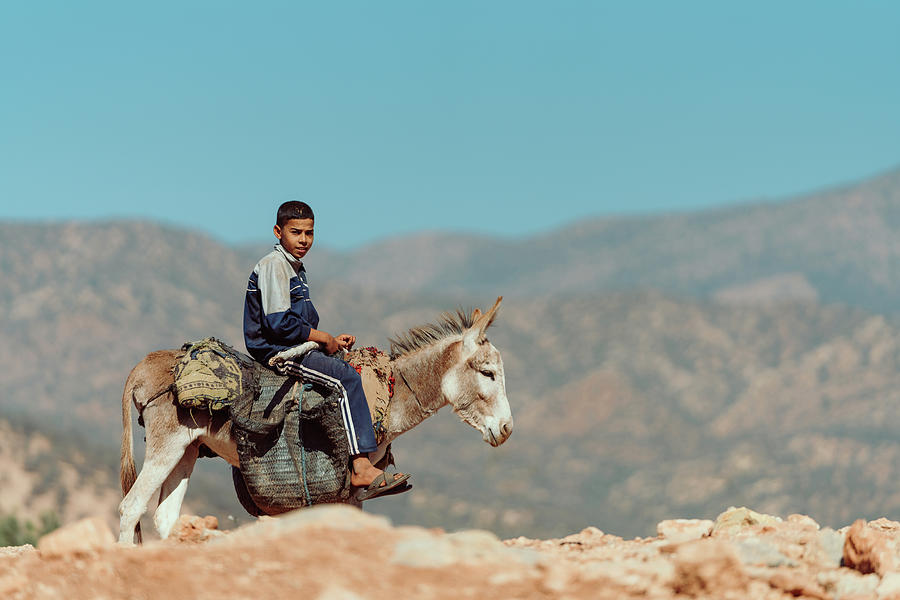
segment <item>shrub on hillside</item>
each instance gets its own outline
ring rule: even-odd
[[[15,515],[0,515],[0,546],[18,546],[26,544],[35,545],[41,536],[58,528],[60,524],[58,515],[53,511],[48,511],[40,515],[39,522],[36,526],[31,520],[20,521]]]

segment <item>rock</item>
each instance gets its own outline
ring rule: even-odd
[[[835,600],[841,600],[862,597],[870,597],[875,593],[880,581],[877,575],[872,574],[857,577],[849,576],[839,579],[833,591]]]
[[[522,548],[511,548],[501,542],[493,533],[479,530],[470,530],[444,535],[420,535],[399,541],[394,548],[390,563],[414,567],[443,567],[458,563],[479,564],[489,562],[512,562],[531,566],[537,563],[540,555],[533,550]]]
[[[170,534],[170,539],[180,542],[193,543],[205,542],[211,538],[223,535],[218,529],[218,521],[216,517],[212,516],[201,517],[190,515],[181,515],[178,522],[175,526]]]
[[[340,530],[356,530],[366,528],[390,529],[390,521],[386,517],[370,514],[352,506],[341,504],[323,504],[286,513],[273,520],[279,527],[290,528],[298,526],[321,525]]]
[[[657,524],[657,532],[658,536],[672,543],[680,543],[697,539],[708,536],[710,533],[714,524],[711,520],[689,519],[673,519],[671,520],[665,520]]]
[[[733,544],[739,559],[744,565],[751,565],[773,567],[789,566],[790,567],[797,566],[797,562],[787,557],[772,543],[756,538],[741,539]]]
[[[746,592],[749,584],[749,578],[730,544],[722,540],[702,539],[682,544],[675,549],[672,559],[675,570],[671,586],[675,592],[692,596],[704,595],[721,596],[728,592]]]
[[[895,534],[900,533],[900,522],[890,520],[884,517],[869,522],[867,526],[889,534]]]
[[[45,535],[38,542],[38,549],[42,557],[46,558],[57,557],[73,554],[78,555],[89,554],[115,545],[115,537],[106,522],[101,517],[91,517],[72,523]]]
[[[20,546],[0,547],[0,558],[5,557],[13,557],[35,552],[35,548],[30,544],[27,544]]]
[[[0,597],[6,598],[12,596],[17,593],[23,593],[28,585],[28,577],[21,573],[10,573],[4,576],[0,576]]]
[[[577,533],[571,534],[557,541],[558,546],[566,548],[573,551],[582,551],[590,548],[602,543],[605,535],[601,530],[595,527],[588,527]]]
[[[601,538],[606,534],[598,528],[593,526],[590,526],[583,529],[579,534],[584,537],[589,539],[594,538]]]
[[[860,519],[853,523],[847,533],[843,549],[843,564],[864,574],[875,573],[882,576],[897,569],[897,562],[894,544],[890,537],[880,528],[869,527],[864,520]]]
[[[732,535],[748,528],[756,526],[777,525],[783,521],[778,517],[759,513],[745,507],[737,508],[731,507],[718,516],[712,528],[711,535],[717,535],[721,534]]]
[[[835,600],[840,600],[862,596],[872,596],[879,584],[880,580],[876,574],[862,575],[858,572],[851,569],[842,568],[820,572],[816,578],[818,582],[828,593],[832,594]]]
[[[562,593],[577,580],[577,572],[567,565],[555,564],[546,569],[545,575],[540,583],[543,588],[555,595]]]
[[[645,556],[629,558],[618,557],[610,561],[577,562],[578,581],[596,582],[607,587],[611,582],[622,589],[624,597],[642,597],[646,596],[653,597],[667,596],[674,578],[675,570],[671,563],[659,554],[655,558]]]
[[[40,552],[29,547],[0,548],[0,600],[34,598],[117,598],[125,588],[131,597],[195,598],[198,588],[236,597],[308,596],[312,600],[356,600],[397,596],[440,599],[485,597],[518,598],[631,598],[720,600],[783,600],[794,597],[823,600],[900,600],[900,571],[890,570],[900,562],[900,524],[885,519],[855,523],[841,534],[798,514],[781,520],[738,508],[721,518],[719,535],[707,535],[716,525],[710,521],[679,519],[659,523],[659,537],[625,540],[590,527],[562,538],[542,540],[518,538],[502,542],[491,532],[475,530],[453,533],[413,526],[391,527],[386,520],[347,506],[326,506],[260,520],[227,535],[218,532],[216,519],[184,515],[173,530],[173,539],[194,543],[212,534],[223,537],[203,544],[151,543],[142,548],[118,548],[106,528],[104,543],[113,547],[98,554],[72,555],[92,551],[88,531],[60,530],[70,545],[53,550],[51,535],[42,540]],[[838,566],[846,546],[849,568]],[[65,559],[46,558],[56,553]]]
[[[351,590],[342,587],[332,586],[324,589],[316,598],[316,600],[365,600],[363,596]]]
[[[787,517],[787,522],[805,527],[814,528],[815,530],[819,530],[820,526],[815,520],[810,517],[806,515],[798,514],[792,514]]]
[[[900,599],[900,573],[896,572],[887,574],[883,577],[876,590],[879,599],[890,600],[896,600]]]
[[[340,530],[351,530],[374,529],[385,530],[391,528],[390,521],[385,517],[372,515],[352,506],[340,504],[323,504],[289,512],[274,518],[262,518],[255,522],[240,527],[221,539],[210,543],[229,543],[246,538],[263,538],[276,537],[286,532],[301,531],[309,528],[322,527]]]
[[[782,590],[786,593],[796,597],[802,596],[822,600],[831,600],[831,597],[823,587],[807,573],[799,572],[794,569],[784,569],[776,572],[769,579],[769,583],[771,587]]]
[[[845,540],[845,536],[837,532],[830,528],[826,528],[819,531],[817,535],[817,541],[825,560],[829,566],[837,567],[841,565]]]

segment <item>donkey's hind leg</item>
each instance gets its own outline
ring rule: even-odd
[[[170,534],[180,515],[181,508],[192,471],[198,457],[199,450],[197,444],[191,444],[186,449],[181,459],[165,480],[160,491],[160,500],[154,515],[154,523],[157,531],[162,539],[166,539]]]
[[[178,463],[185,449],[167,448],[165,452],[150,454],[146,456],[143,466],[133,486],[123,499],[119,506],[120,518],[120,535],[119,542],[125,544],[133,543],[135,528],[141,516],[146,512],[149,501],[155,491],[160,488],[163,483]]]
[[[179,423],[174,406],[152,405],[144,411],[147,439],[144,464],[131,489],[125,496],[119,506],[120,518],[120,530],[119,543],[130,544],[134,542],[135,528],[147,508],[150,498],[162,485],[184,456],[186,448],[199,437],[201,429],[192,430]]]

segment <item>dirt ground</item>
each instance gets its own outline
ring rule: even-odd
[[[682,520],[659,523],[659,537],[627,540],[590,528],[558,540],[534,540],[523,538],[501,541],[489,532],[477,530],[452,533],[415,527],[394,527],[385,519],[345,506],[323,506],[262,520],[227,533],[219,532],[214,518],[183,516],[172,538],[136,547],[116,546],[108,527],[99,519],[78,522],[42,538],[37,549],[27,546],[0,549],[0,598],[13,600],[37,598],[95,599],[302,598],[330,600],[417,598],[680,598],[900,598],[897,543],[900,525],[885,519],[836,531],[821,528],[806,516],[794,515],[784,520],[744,509],[728,509],[715,521]]]

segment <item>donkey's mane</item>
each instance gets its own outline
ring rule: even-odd
[[[441,314],[436,322],[412,328],[407,333],[389,339],[390,345],[391,358],[395,359],[399,357],[427,347],[445,338],[462,333],[473,325],[476,319],[473,310],[467,311],[458,308],[454,313],[448,311]]]

